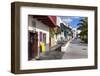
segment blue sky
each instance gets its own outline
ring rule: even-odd
[[[76,28],[78,23],[79,23],[80,19],[83,19],[85,17],[73,16],[60,16],[61,20],[65,22],[66,23],[67,23],[74,28]]]

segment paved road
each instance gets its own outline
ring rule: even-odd
[[[87,44],[83,43],[82,42],[80,39],[75,39],[71,41],[67,49],[66,50],[66,51],[63,56],[62,59],[73,59],[86,58],[88,57],[88,52],[87,47],[88,49]]]
[[[88,49],[87,44],[83,43],[82,43],[80,39],[75,39],[73,40],[72,40],[68,46],[68,47],[65,52],[60,51],[56,50],[46,52],[45,54],[41,54],[40,58],[37,60],[49,60],[62,59],[73,59],[86,58],[88,57],[88,52],[87,47]]]

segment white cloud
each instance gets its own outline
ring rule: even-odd
[[[69,23],[73,21],[73,19],[69,18],[63,18],[62,20],[67,23]]]

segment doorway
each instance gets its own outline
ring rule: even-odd
[[[43,41],[46,47],[46,35],[47,34],[43,33]]]
[[[33,59],[37,56],[38,56],[38,33],[36,32],[34,33],[29,31],[28,34],[28,60],[32,60]]]
[[[40,53],[42,53],[46,51],[46,33],[40,32]]]

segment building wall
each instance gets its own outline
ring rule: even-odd
[[[61,29],[61,23],[62,23],[67,26],[69,26],[63,22],[60,17],[57,17],[56,25],[57,24]],[[65,39],[64,32],[65,31],[61,32],[61,33],[57,35],[57,40],[60,41],[62,40],[60,39]]]
[[[51,41],[50,47],[52,47],[56,45],[57,45],[56,33],[55,35],[54,33],[54,36],[50,38],[50,43]],[[50,20],[52,21],[54,25],[56,25],[57,17],[55,16],[49,16]],[[55,27],[53,28],[49,28],[52,29],[55,31]]]
[[[57,17],[56,25],[57,24],[60,28],[60,23],[63,23],[61,19],[59,18],[61,17]]]
[[[61,30],[64,30],[60,33],[62,34],[58,34],[57,39],[58,40],[62,40],[60,39],[67,40],[68,40],[72,38],[73,37],[67,34],[70,33],[72,32],[69,30],[69,28],[72,29],[72,27],[68,25],[70,24],[68,24],[63,21],[62,21],[60,17],[57,17],[57,25],[61,28],[65,28],[63,27],[61,27],[61,23],[63,23],[64,26],[69,27],[65,29],[67,30],[63,29]],[[68,32],[69,33],[67,33],[67,32]],[[65,34],[66,34],[66,35],[65,36]]]
[[[51,47],[55,46],[56,44],[57,46],[57,39],[55,34],[53,37],[52,36],[50,42],[51,40]]]
[[[49,27],[41,22],[42,21],[38,21],[37,19],[32,18],[32,16],[29,16],[29,30],[34,29],[32,26],[32,21],[35,21],[36,22],[36,26],[35,29],[38,33],[38,49],[39,47],[38,52],[38,56],[39,54],[40,50],[39,46],[40,48],[40,32],[47,34],[46,35],[46,51],[50,50],[49,49]]]

